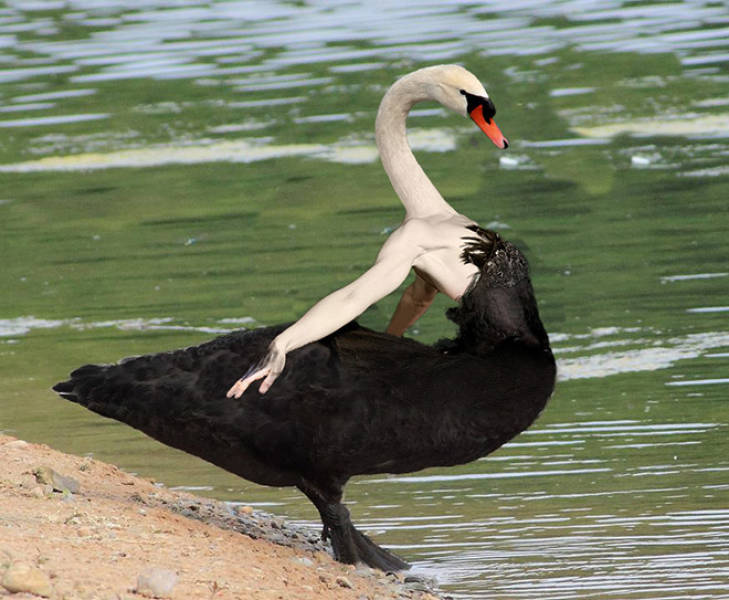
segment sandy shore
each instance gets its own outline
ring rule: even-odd
[[[47,447],[0,434],[0,598],[34,598],[40,595],[60,600],[130,600],[152,595],[182,600],[282,599],[311,600],[380,600],[395,599],[434,600],[441,597],[420,582],[404,582],[402,576],[389,575],[361,566],[356,568],[335,562],[324,549],[316,532],[292,528],[282,519],[244,507],[232,512],[227,504],[170,490],[96,460],[64,454]],[[9,591],[26,587],[36,593]]]

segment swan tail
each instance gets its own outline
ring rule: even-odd
[[[180,370],[172,354],[162,354],[157,356],[133,357],[112,365],[86,365],[72,372],[67,380],[55,384],[52,389],[66,400],[79,404],[100,415],[123,422],[167,443],[167,430],[180,424],[179,416],[196,397],[188,385],[193,375]]]
[[[55,384],[52,389],[65,399],[89,407],[89,391],[95,388],[104,381],[104,366],[98,365],[86,365],[77,369],[70,374],[70,379]]]

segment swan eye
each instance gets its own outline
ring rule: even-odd
[[[496,111],[495,107],[490,98],[480,96],[469,93],[464,90],[460,90],[460,93],[466,97],[467,103],[467,111],[469,114],[479,106],[483,106],[483,113],[484,117],[487,121],[493,117]]]

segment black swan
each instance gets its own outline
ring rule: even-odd
[[[61,396],[100,414],[127,423],[166,444],[191,453],[244,478],[263,485],[298,487],[316,506],[337,560],[347,563],[361,562],[386,571],[408,568],[405,561],[375,544],[352,525],[347,508],[341,503],[343,487],[351,476],[380,473],[406,473],[430,467],[463,464],[488,454],[527,428],[537,417],[553,391],[556,369],[546,332],[540,320],[525,258],[516,247],[495,233],[472,224],[465,227],[459,250],[459,260],[474,271],[467,289],[446,315],[458,325],[457,337],[428,346],[412,340],[363,328],[353,321],[322,338],[289,352],[285,369],[267,394],[248,388],[240,399],[225,395],[229,384],[267,353],[273,339],[287,329],[287,325],[235,332],[195,347],[128,359],[113,365],[88,365],[75,370],[68,380],[53,386]]]

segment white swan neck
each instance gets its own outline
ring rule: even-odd
[[[375,127],[377,145],[382,163],[394,189],[406,210],[406,218],[419,218],[442,214],[455,215],[456,211],[444,199],[419,165],[408,143],[406,128],[406,119],[410,110],[415,103],[433,98],[429,91],[429,80],[417,71],[398,80],[388,91],[382,99],[377,115]]]

